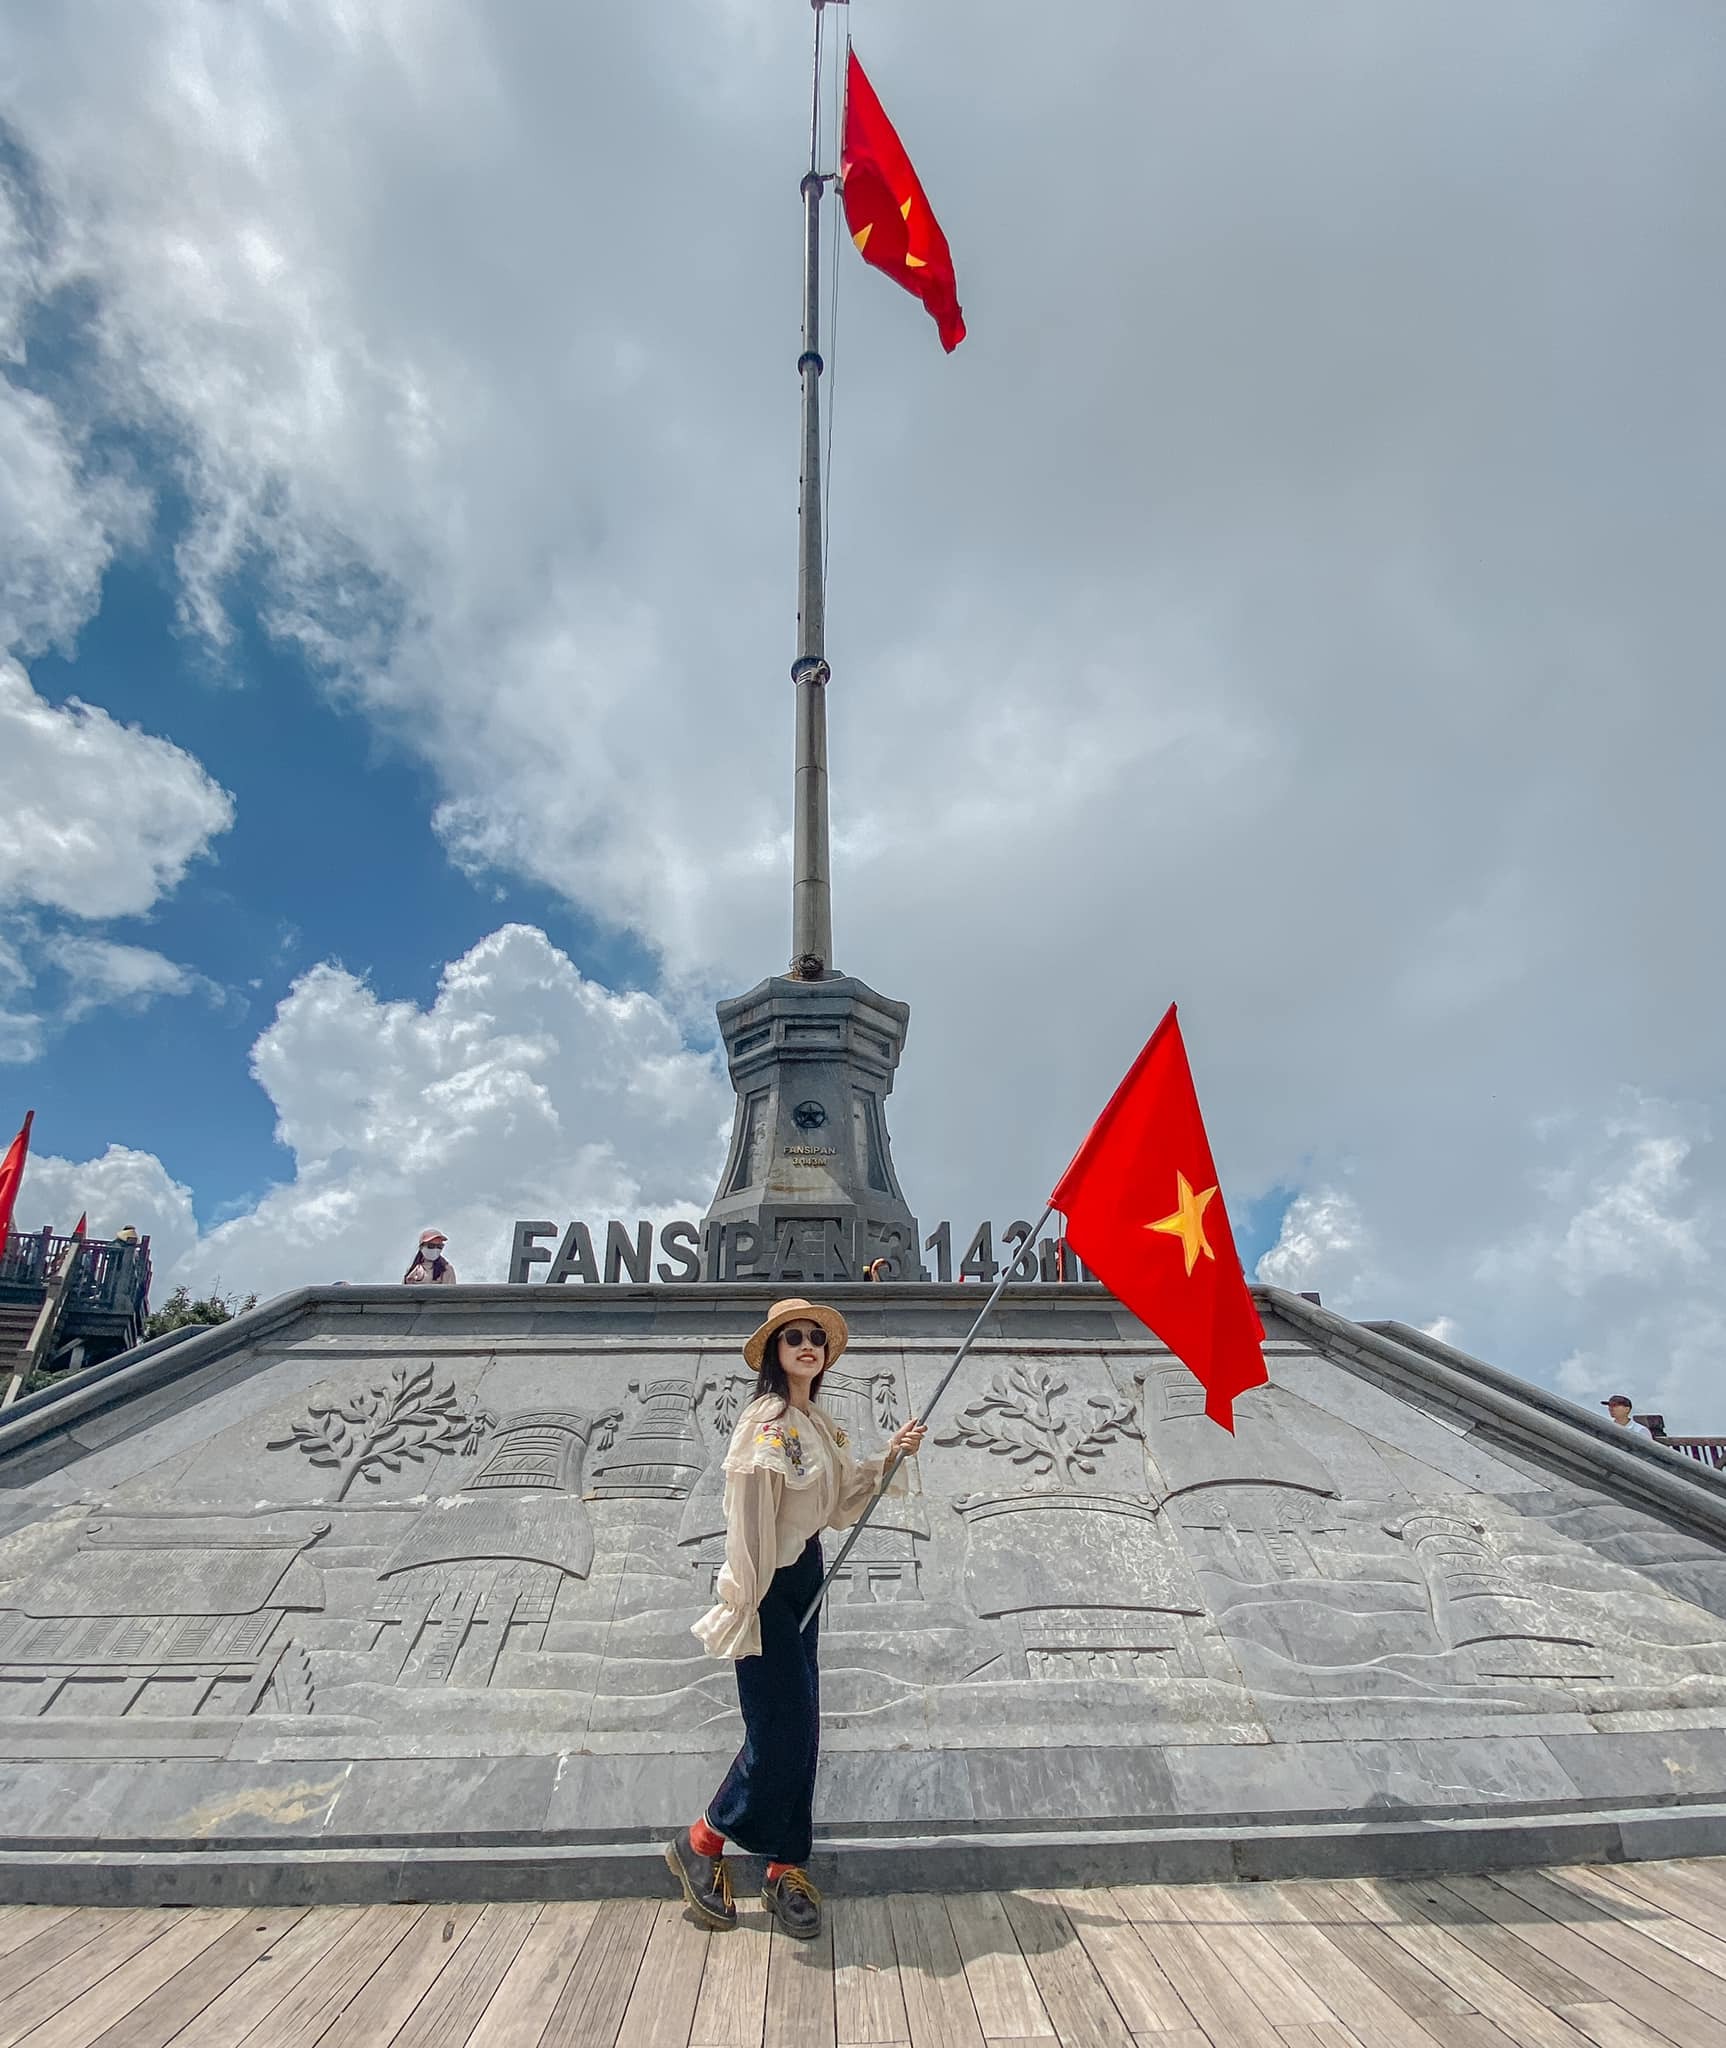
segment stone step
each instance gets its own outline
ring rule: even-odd
[[[848,1896],[1150,1883],[1205,1883],[1370,1876],[1405,1877],[1726,1855],[1726,1805],[1696,1805],[1533,1814],[1434,1824],[1430,1819],[1292,1826],[1274,1825],[956,1832],[889,1839],[818,1834],[810,1874],[823,1889]],[[555,1844],[523,1834],[482,1845],[301,1849],[261,1841],[241,1849],[212,1849],[176,1840],[140,1849],[26,1850],[0,1839],[0,1903],[121,1906],[172,1905],[229,1906],[670,1896],[672,1887],[659,1840]],[[740,1893],[758,1887],[761,1859],[735,1855],[734,1878]]]

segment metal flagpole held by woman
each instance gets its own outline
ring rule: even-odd
[[[1053,1212],[1053,1204],[1047,1205],[1017,1252],[1005,1261],[991,1292],[947,1368],[914,1419],[926,1426],[932,1413],[972,1347],[987,1318],[998,1301],[1018,1260],[1034,1247]],[[885,1494],[903,1458],[896,1453],[885,1462],[880,1485],[845,1538],[803,1616],[799,1627],[807,1629],[819,1610],[831,1584],[867,1524],[876,1505]]]

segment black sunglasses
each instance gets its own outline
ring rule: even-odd
[[[828,1341],[825,1329],[818,1325],[814,1326],[805,1334],[800,1325],[782,1326],[777,1334],[782,1339],[790,1342],[794,1349],[802,1348],[805,1342],[819,1349],[825,1349]]]

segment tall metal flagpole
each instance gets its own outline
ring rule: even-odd
[[[828,972],[832,960],[825,688],[831,674],[824,652],[824,570],[821,509],[819,382],[824,366],[819,350],[819,237],[821,194],[827,180],[818,163],[823,8],[848,0],[810,0],[815,17],[809,166],[800,186],[805,205],[803,348],[797,363],[802,385],[802,455],[799,515],[798,651],[791,671],[797,694],[794,796],[793,976],[818,981]],[[885,1462],[880,1487],[848,1534],[799,1624],[806,1629],[903,1459],[897,1453]],[[917,1418],[926,1421],[959,1368],[1004,1289],[1015,1260],[1009,1259],[963,1342]],[[1034,1245],[1054,1208],[1049,1205],[1024,1243]]]
[[[798,979],[819,980],[830,970],[832,958],[825,688],[831,674],[824,652],[824,572],[820,477],[820,379],[824,366],[819,350],[819,234],[822,191],[827,180],[817,165],[823,11],[829,0],[811,0],[815,23],[809,168],[800,185],[806,214],[803,339],[798,365],[802,388],[802,454],[799,515],[798,636],[792,675],[796,691],[796,749],[794,779],[794,857],[791,973]]]
[[[1034,1246],[1054,1210],[1051,1202],[1023,1241],[1019,1253],[1003,1261],[999,1277],[945,1372],[924,1403],[916,1419],[925,1424],[975,1342],[984,1322],[997,1303],[1018,1258]],[[895,1454],[884,1462],[881,1482],[846,1537],[801,1620],[800,1629],[807,1629],[820,1607],[833,1580],[846,1559],[903,1460],[902,1454]]]

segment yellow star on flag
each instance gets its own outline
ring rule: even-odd
[[[1177,1172],[1177,1209],[1168,1216],[1143,1226],[1150,1230],[1178,1237],[1182,1245],[1187,1276],[1191,1275],[1200,1254],[1214,1261],[1215,1254],[1204,1233],[1203,1212],[1217,1192],[1215,1184],[1196,1195],[1184,1174]]]

